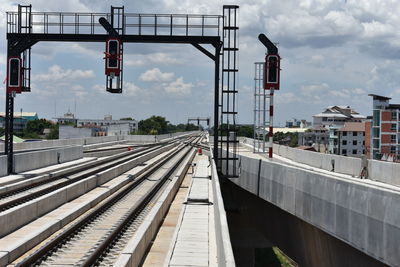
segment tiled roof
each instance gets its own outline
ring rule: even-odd
[[[354,131],[359,132],[365,132],[365,123],[355,122],[346,122],[343,128],[341,128],[337,131],[346,132],[350,132]]]

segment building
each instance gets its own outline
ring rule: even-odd
[[[14,118],[22,118],[28,121],[37,120],[39,119],[37,112],[21,112],[15,111],[14,114]],[[5,112],[0,112],[0,117],[5,117]]]
[[[64,117],[58,118],[54,118],[57,119],[57,123],[67,125],[72,125],[76,126],[77,122],[77,119],[76,119],[74,114],[68,111],[68,112],[64,114]]]
[[[329,142],[329,138],[328,129],[323,127],[320,127],[316,128],[311,128],[304,132],[299,132],[298,135],[298,145],[301,146],[306,146],[313,147],[316,151],[324,153],[327,151]]]
[[[76,127],[71,125],[64,125],[60,124],[59,129],[59,139],[84,138],[88,137],[109,136],[122,136],[130,134],[132,129],[128,123],[114,124],[104,124],[102,125],[98,122],[101,120],[96,120],[95,119],[96,123],[90,123],[85,120],[85,123],[79,124],[80,126]]]
[[[313,116],[313,128],[319,127],[344,126],[345,122],[362,122],[367,118],[354,110],[349,106],[329,106],[322,112]]]
[[[28,119],[27,119],[23,117],[18,116],[14,116],[13,123],[13,130],[16,132],[21,132],[25,129],[28,122]],[[0,115],[0,128],[5,128],[5,116]]]
[[[396,161],[400,160],[400,104],[390,104],[389,101],[391,98],[373,94],[369,94],[373,99],[373,107],[371,145],[372,143],[372,158],[391,161]]]
[[[55,118],[60,125],[60,132],[59,137],[60,139],[79,138],[94,136],[109,136],[124,135],[128,135],[134,132],[138,131],[138,122],[135,120],[113,120],[111,115],[105,115],[103,119],[81,119],[75,118],[74,114],[70,112],[64,113],[64,117],[59,118]],[[61,125],[68,125],[73,127],[61,127]]]
[[[130,128],[129,129],[129,133],[138,131],[138,122],[135,120],[113,120],[111,115],[106,115],[105,114],[104,119],[81,119],[75,118],[74,114],[69,112],[68,112],[64,114],[64,117],[59,118],[55,118],[59,124],[65,124],[72,125],[76,127],[83,127],[90,126],[99,127],[115,125],[120,125],[120,127],[116,127],[121,131],[125,131],[126,127]],[[126,126],[121,126],[125,124]]]
[[[366,120],[366,116],[361,115],[349,106],[329,106],[320,113],[313,116],[313,128],[323,127],[328,129],[328,152],[332,154],[341,154],[340,147],[339,137],[339,133],[337,132],[340,128],[344,127],[345,123],[352,122],[362,122]]]
[[[28,121],[31,121],[39,119],[37,113],[35,112],[14,112],[13,130],[16,132],[21,132],[26,128]],[[0,128],[5,128],[5,112],[0,112]]]
[[[91,119],[77,119],[76,126],[79,127],[83,127],[87,125],[91,125],[103,127],[101,126],[114,126],[119,125],[120,128],[128,128],[129,130],[129,134],[132,132],[138,131],[138,122],[135,120],[113,120],[108,117],[108,118],[103,120]],[[127,125],[125,126],[122,125]]]
[[[286,121],[286,126],[284,127],[291,128],[307,128],[311,126],[311,123],[306,121],[307,120],[299,120],[295,118]]]
[[[328,128],[328,139],[329,137],[328,146],[328,152],[331,154],[339,154],[339,136],[338,129],[342,128],[340,127],[342,126],[332,125]]]
[[[360,157],[366,154],[365,143],[365,132],[366,122],[346,122],[344,126],[337,130],[338,135],[338,148],[336,154],[356,157]]]

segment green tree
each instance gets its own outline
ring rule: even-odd
[[[295,133],[291,133],[290,138],[289,146],[292,147],[297,147],[298,145],[298,134],[297,132]]]
[[[168,133],[168,126],[169,122],[164,118],[166,117],[157,116],[153,116],[149,118],[144,120],[141,120],[138,125],[139,131],[145,134],[150,134],[150,132],[155,130],[159,134],[163,134]]]
[[[124,118],[120,118],[120,120],[127,120],[131,121],[134,119],[131,117],[126,117]]]
[[[26,128],[24,130],[24,135],[26,134],[35,133],[38,135],[39,135],[43,134],[43,130],[46,128],[51,128],[54,124],[51,122],[45,119],[40,119],[38,120],[28,121]]]
[[[53,125],[51,128],[50,133],[45,137],[48,139],[58,139],[59,137],[59,125],[57,124],[58,125]]]
[[[4,135],[5,131],[5,129],[0,127],[0,136]]]
[[[183,128],[187,131],[194,131],[199,130],[199,126],[195,125],[191,123],[190,124],[186,124],[185,128]]]
[[[249,138],[253,138],[254,134],[254,127],[251,125],[240,125],[238,131],[238,136],[248,137]]]

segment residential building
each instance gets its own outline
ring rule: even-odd
[[[291,119],[293,120],[287,120],[286,123],[286,127],[289,128],[307,128],[311,126],[311,123],[306,121],[307,120],[299,120],[295,118]]]
[[[389,101],[392,98],[373,94],[369,94],[373,99],[372,133],[371,139],[372,147],[372,158],[391,161],[396,161],[400,160],[400,104],[390,104]]]
[[[77,119],[76,119],[74,114],[68,111],[68,112],[64,114],[64,117],[58,118],[54,118],[57,119],[57,123],[62,124],[67,124],[76,126],[77,122]]]
[[[342,154],[339,150],[340,145],[339,140],[339,133],[337,132],[340,128],[344,127],[345,123],[352,122],[362,122],[366,120],[366,116],[361,115],[349,106],[329,106],[320,113],[313,116],[313,128],[324,127],[328,129],[328,134],[329,138],[328,145],[328,149],[329,153],[336,154]]]
[[[14,118],[22,118],[28,121],[37,120],[39,119],[37,112],[21,112],[15,111],[14,114]],[[5,117],[5,112],[0,112],[0,117]]]
[[[14,112],[13,130],[16,132],[21,132],[25,129],[28,122],[29,121],[35,120],[39,119],[37,113],[35,112]],[[0,128],[5,128],[5,112],[0,112]]]
[[[366,154],[365,143],[365,132],[366,122],[346,122],[344,126],[337,130],[338,136],[338,149],[336,154],[356,157],[360,157]]]
[[[340,127],[342,126],[332,125],[328,128],[328,139],[329,137],[328,146],[328,152],[331,154],[339,154],[339,136],[338,129],[342,128]]]
[[[317,128],[311,128],[304,132],[299,132],[298,135],[298,145],[301,146],[308,146],[313,147],[316,151],[320,152],[325,153],[328,148],[329,140],[329,138],[328,129],[323,127],[319,127]]]
[[[354,110],[349,106],[330,106],[326,108],[322,112],[313,116],[313,127],[321,127],[340,126],[344,126],[345,122],[362,122],[367,118]]]
[[[27,120],[26,118],[14,115],[13,124],[13,130],[16,132],[21,132],[25,129],[28,122],[28,118]],[[5,128],[5,116],[0,115],[0,128]]]
[[[106,135],[129,135],[130,133],[138,131],[138,122],[135,120],[113,120],[111,115],[105,115],[103,120],[99,119],[79,119],[75,117],[73,113],[67,112],[64,116],[60,118],[56,118],[59,124],[69,124],[75,126],[76,128],[80,128],[84,127],[89,128],[101,128],[102,132],[106,132]],[[99,132],[96,129],[94,132],[95,133]]]

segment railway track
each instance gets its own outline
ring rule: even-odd
[[[70,171],[62,171],[62,175],[49,177],[46,179],[41,179],[37,182],[31,183],[25,186],[17,187],[16,188],[0,194],[0,214],[3,212],[27,202],[45,195],[54,191],[72,184],[91,176],[134,159],[138,158],[149,153],[158,151],[163,152],[166,148],[171,147],[178,143],[181,139],[176,140],[178,141],[171,142],[167,142],[157,145],[151,145],[153,146],[139,148],[133,151],[128,151],[112,156],[100,159],[96,161],[83,164],[82,166],[73,167]]]
[[[193,150],[193,144],[198,142],[202,137],[198,137],[182,143],[172,149],[144,172],[108,197],[83,215],[79,217],[28,253],[13,263],[17,266],[44,266],[67,265],[92,266],[111,266],[124,247],[127,241],[135,232],[137,228],[151,209],[152,204],[170,181],[170,177],[175,175],[177,169]]]

